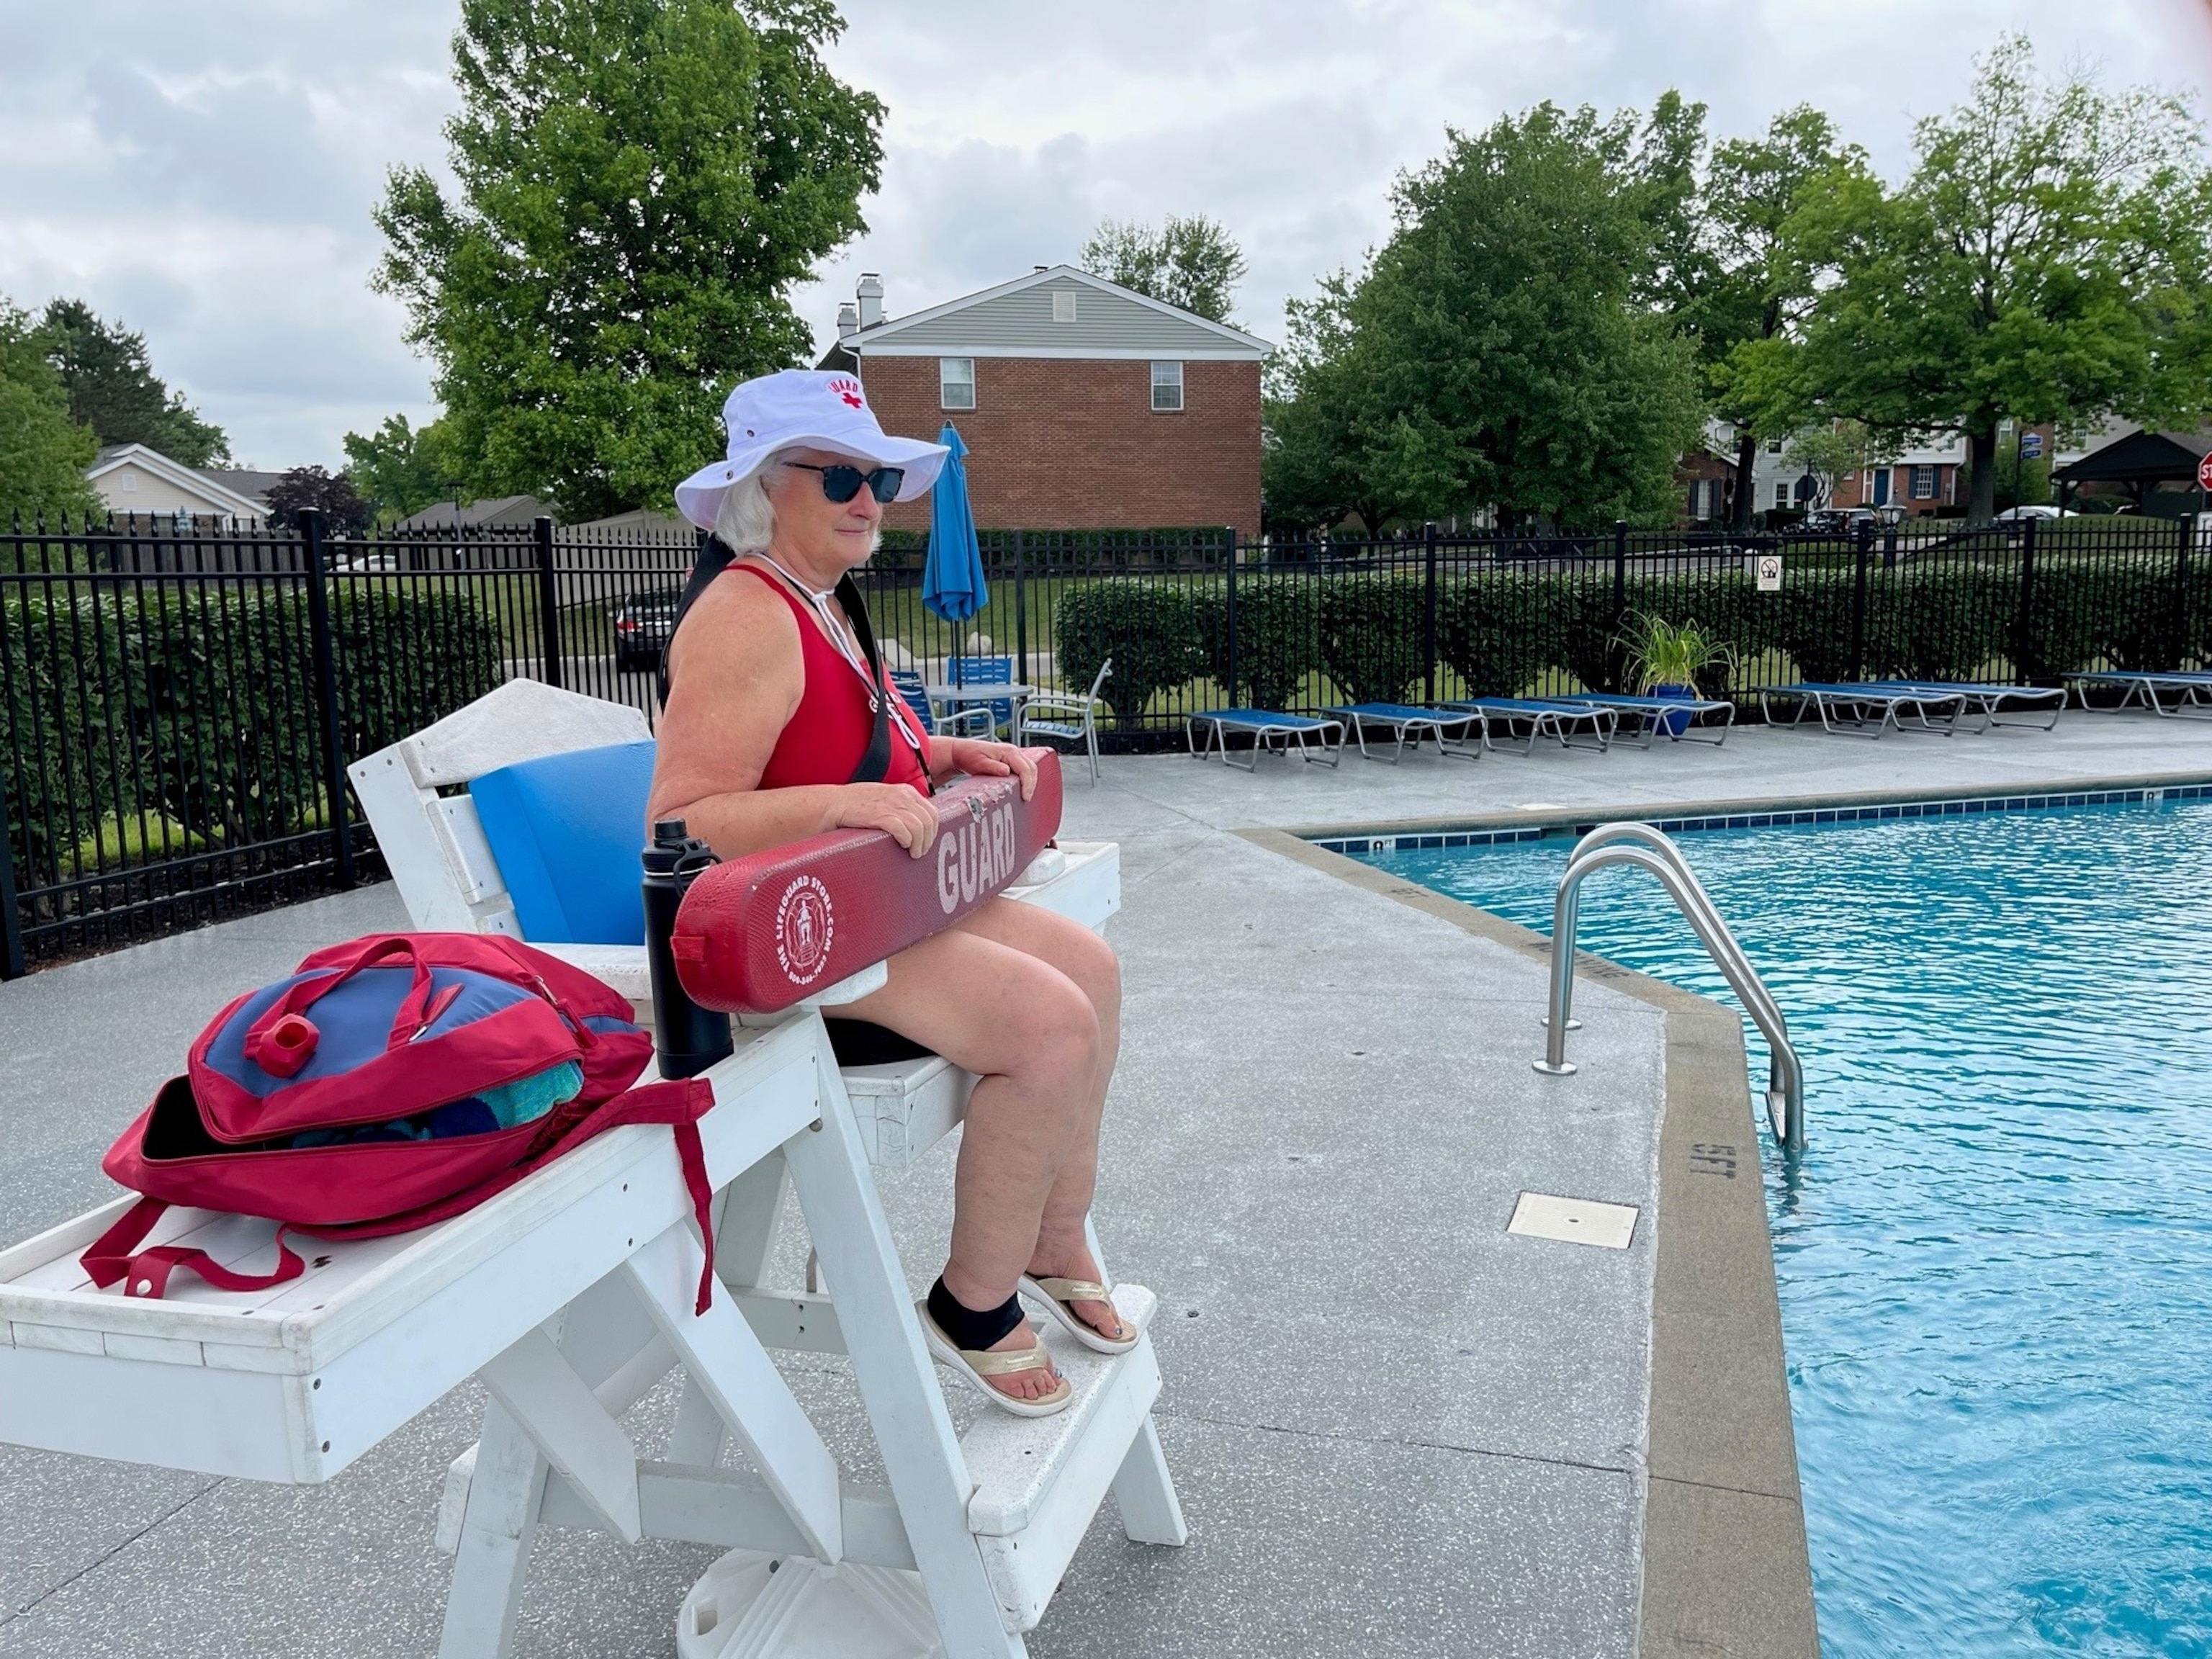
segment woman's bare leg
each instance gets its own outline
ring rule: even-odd
[[[1095,1164],[1095,1128],[1083,1129],[1099,1073],[1102,1025],[1091,1000],[1076,981],[1045,960],[970,928],[954,927],[892,957],[885,987],[840,1012],[884,1024],[977,1075],[956,1170],[954,1226],[945,1285],[957,1301],[977,1310],[1004,1304],[1036,1257],[1042,1220],[1072,1151],[1086,1143]],[[1017,1398],[1034,1398],[1057,1386],[1048,1370],[990,1378],[992,1385]],[[995,1347],[1010,1352],[1034,1346],[1036,1336],[1025,1322]]]
[[[1001,899],[981,908],[958,924],[962,929],[999,942],[1047,963],[1074,982],[1090,1001],[1100,1028],[1097,1064],[1081,1100],[1072,1134],[1042,1211],[1035,1247],[1026,1270],[1036,1278],[1060,1277],[1098,1283],[1102,1272],[1089,1247],[1085,1229],[1095,1192],[1102,1109],[1118,1054],[1121,1007],[1120,969],[1115,951],[1098,934],[1077,921],[1038,907]],[[1125,1334],[1112,1304],[1085,1301],[1069,1304],[1076,1315],[1111,1340]]]

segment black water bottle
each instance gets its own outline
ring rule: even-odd
[[[696,875],[719,861],[706,842],[690,837],[683,820],[661,820],[653,825],[653,841],[642,852],[645,930],[655,1017],[659,1075],[670,1079],[695,1076],[733,1053],[729,1016],[699,1006],[683,988],[677,972],[671,946],[675,921],[684,895]]]

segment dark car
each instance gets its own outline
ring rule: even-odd
[[[673,631],[676,612],[681,595],[677,588],[634,593],[626,598],[614,616],[616,669],[620,672],[657,672]]]

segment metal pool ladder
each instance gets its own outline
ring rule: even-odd
[[[1559,884],[1554,907],[1553,943],[1546,1056],[1534,1068],[1547,1075],[1565,1076],[1577,1070],[1565,1057],[1566,1033],[1580,1024],[1571,1019],[1580,888],[1590,872],[1614,864],[1646,869],[1666,889],[1769,1042],[1771,1054],[1767,1109],[1777,1142],[1792,1151],[1802,1150],[1806,1142],[1802,1065],[1788,1036],[1786,1019],[1671,839],[1646,823],[1616,823],[1601,826],[1581,838]]]

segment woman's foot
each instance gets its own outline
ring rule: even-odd
[[[1055,1279],[1103,1285],[1098,1264],[1086,1245],[1080,1243],[1066,1251],[1048,1253],[1041,1249],[1027,1270],[1027,1277],[1036,1281]],[[1121,1343],[1132,1340],[1137,1333],[1123,1322],[1111,1301],[1071,1300],[1060,1304],[1108,1342]]]
[[[1048,1355],[1046,1365],[1039,1369],[987,1376],[984,1379],[989,1387],[1016,1400],[1032,1401],[1051,1395],[1060,1387],[1060,1380]],[[1042,1347],[1042,1338],[1025,1318],[1006,1337],[986,1351],[995,1353],[1016,1353]]]

